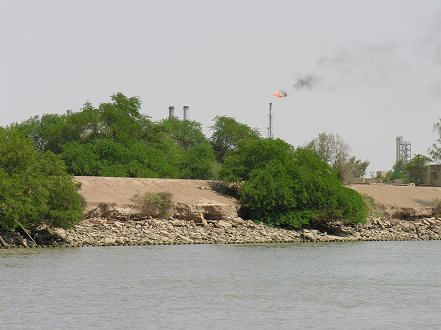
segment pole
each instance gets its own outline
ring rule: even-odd
[[[269,106],[269,129],[268,127],[269,132],[268,137],[272,139],[273,138],[272,127],[272,104],[270,101]]]

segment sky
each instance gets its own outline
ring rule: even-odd
[[[368,172],[390,169],[395,161],[395,136],[401,136],[412,143],[412,154],[426,154],[436,138],[432,125],[441,118],[441,1],[429,0],[218,0],[0,0],[0,127],[46,113],[64,113],[68,109],[79,111],[87,100],[95,105],[109,101],[112,94],[118,92],[141,98],[143,112],[155,120],[167,118],[169,105],[174,105],[176,114],[182,117],[182,106],[190,105],[190,119],[200,122],[208,136],[215,116],[226,115],[261,130],[262,135],[267,136],[269,102],[273,103],[274,135],[295,146],[302,146],[322,132],[338,134],[351,146],[352,154],[361,159],[370,161]],[[306,77],[312,79],[309,88],[295,88],[297,81]],[[288,97],[282,99],[272,96],[279,89],[287,90]]]

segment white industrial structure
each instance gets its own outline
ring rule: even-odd
[[[397,136],[396,139],[396,162],[400,161],[398,160],[403,160],[405,163],[411,160],[411,143],[408,141],[404,141],[402,136]]]

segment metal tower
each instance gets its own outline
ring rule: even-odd
[[[411,143],[408,141],[404,141],[402,136],[397,136],[396,139],[396,162],[400,161],[398,160],[402,160],[405,162],[407,162],[411,160]]]

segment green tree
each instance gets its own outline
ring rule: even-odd
[[[203,143],[207,143],[208,141],[204,134],[203,135],[201,124],[195,121],[186,120],[184,121],[179,120],[178,118],[173,117],[164,120],[159,123],[160,127],[167,137],[182,149],[187,150],[198,144]]]
[[[323,133],[319,133],[318,137],[314,139],[306,145],[306,148],[315,151],[321,159],[333,167],[336,168],[339,164],[344,163],[348,156],[350,151],[350,147],[343,140],[341,136],[330,133],[321,132]]]
[[[71,126],[69,126],[66,115],[50,114],[45,114],[41,117],[35,116],[19,124],[12,125],[21,131],[27,136],[33,139],[35,148],[42,151],[51,151],[55,153],[61,152],[61,148],[60,145],[68,141],[74,140],[79,137],[78,133],[76,134]]]
[[[358,178],[362,177],[366,174],[366,170],[369,164],[367,160],[363,162],[355,157],[350,157],[350,158],[340,162],[334,165],[336,171],[341,182],[345,183],[349,183],[351,178]]]
[[[243,217],[261,221],[270,224],[281,226],[299,227],[308,223],[325,223],[331,219],[341,219],[353,223],[364,222],[367,216],[367,209],[361,195],[349,188],[344,187],[339,180],[334,169],[325,162],[321,160],[315,152],[305,149],[294,150],[290,145],[281,140],[266,139],[254,140],[243,140],[238,146],[237,150],[231,152],[226,158],[220,173],[221,177],[228,182],[233,182],[240,185],[239,193],[241,209],[240,213]]]
[[[96,176],[188,178],[208,179],[213,177],[215,168],[214,155],[208,140],[202,132],[201,124],[193,121],[182,121],[175,118],[168,119],[158,122],[153,122],[140,112],[141,102],[137,97],[127,97],[119,92],[111,96],[111,101],[94,108],[91,103],[86,103],[80,111],[69,115],[44,115],[40,118],[34,117],[20,124],[14,124],[15,127],[33,140],[37,150],[49,150],[61,155],[67,166],[68,172],[75,175]]]
[[[216,156],[218,162],[222,163],[228,152],[236,150],[240,141],[250,138],[260,138],[260,134],[257,129],[253,129],[246,125],[238,122],[233,118],[225,116],[216,116],[214,119],[214,125],[209,128],[213,132],[210,141]]]
[[[429,168],[429,164],[432,160],[429,158],[420,154],[416,154],[409,162],[405,163],[404,168],[404,172],[409,181],[413,182],[418,185],[423,184],[426,180],[428,176]]]
[[[269,161],[278,161],[284,166],[292,160],[294,150],[292,146],[280,139],[247,139],[245,140],[239,141],[237,150],[232,151],[225,159],[219,174],[223,180],[231,182],[240,182],[248,180],[252,170],[258,168],[264,168]]]
[[[112,139],[115,141],[124,145],[129,145],[133,139],[137,139],[141,135],[142,127],[139,121],[142,117],[140,113],[141,101],[136,97],[127,97],[121,93],[117,93],[111,96],[113,102],[100,104],[98,108],[100,119],[102,123],[101,133],[103,137]]]
[[[337,172],[338,176],[343,183],[348,183],[350,178],[358,178],[364,176],[370,161],[362,161],[352,156],[349,159],[350,146],[344,142],[341,136],[330,133],[320,133],[317,138],[314,139],[306,145],[307,149],[312,150],[324,161],[333,167]]]
[[[183,155],[182,170],[181,177],[187,179],[213,179],[214,175],[215,163],[215,156],[212,148],[209,143],[200,143],[185,151]]]
[[[101,167],[101,161],[98,155],[95,151],[95,145],[90,143],[86,143],[82,144],[78,142],[69,142],[62,145],[62,149],[61,156],[70,172],[76,175],[83,176],[98,176],[99,171]]]
[[[77,192],[79,187],[66,172],[64,164],[53,152],[35,151],[32,140],[25,138],[19,130],[0,128],[0,227],[7,230],[13,230],[19,226],[27,227],[36,226],[44,222],[53,226],[70,227],[79,222],[82,215],[81,198]]]
[[[400,159],[393,165],[393,166],[392,170],[387,172],[385,177],[383,181],[388,182],[400,179],[407,181],[407,177],[405,171],[405,164],[404,160]]]

